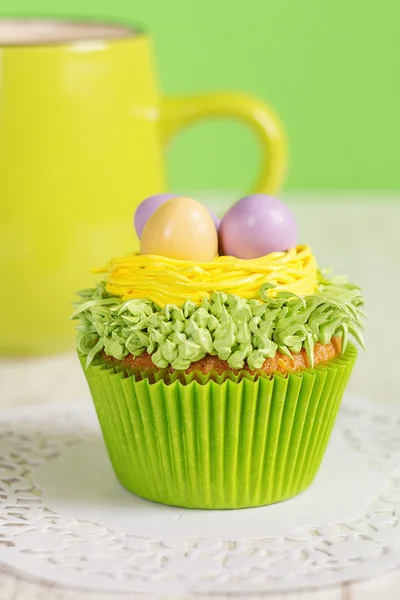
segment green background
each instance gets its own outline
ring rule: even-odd
[[[130,19],[145,24],[154,36],[161,86],[165,93],[179,94],[220,89],[241,89],[260,96],[273,106],[285,124],[290,144],[290,168],[286,187],[293,189],[370,189],[389,190],[400,189],[400,164],[399,155],[400,133],[400,1],[394,0],[71,0],[67,2],[51,0],[7,0],[0,4],[2,14],[63,14]],[[250,132],[240,125],[227,121],[199,125],[179,135],[168,154],[171,187],[177,189],[211,189],[244,190],[251,184],[259,161],[258,148]]]

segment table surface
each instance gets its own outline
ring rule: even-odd
[[[299,225],[300,241],[310,243],[320,266],[327,267],[334,265],[336,274],[347,274],[350,280],[364,287],[367,302],[366,309],[369,316],[365,336],[367,352],[361,353],[349,385],[349,391],[368,397],[378,402],[397,403],[395,362],[397,336],[400,332],[400,313],[398,309],[400,238],[398,227],[400,220],[400,196],[359,194],[343,195],[333,194],[303,193],[286,197]],[[6,358],[0,359],[1,406],[64,403],[87,395],[86,383],[76,359],[72,352],[50,357],[11,360]],[[0,600],[86,600],[98,598],[102,600],[123,600],[131,596],[107,593],[103,595],[58,587],[43,581],[32,581],[6,567],[0,568]],[[282,595],[268,594],[268,599],[353,600],[390,600],[400,598],[400,569],[373,580],[349,583],[335,588]],[[386,365],[385,378],[377,377],[376,363]],[[219,196],[218,206],[221,210],[229,200],[229,195]],[[204,198],[210,200],[216,195],[208,195]],[[23,367],[24,379],[19,377]],[[262,596],[252,595],[254,599]],[[224,596],[212,596],[216,599]]]

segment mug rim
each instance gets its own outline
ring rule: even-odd
[[[44,13],[36,14],[23,13],[18,15],[9,13],[0,15],[0,22],[18,22],[22,23],[31,22],[48,22],[94,26],[103,27],[119,27],[126,31],[126,35],[115,37],[102,36],[89,38],[83,36],[72,39],[66,39],[56,40],[9,43],[4,43],[0,41],[0,49],[34,48],[45,47],[67,47],[86,42],[95,42],[118,43],[140,39],[148,34],[144,26],[124,18],[106,17],[97,18],[81,15],[62,14],[57,15]]]

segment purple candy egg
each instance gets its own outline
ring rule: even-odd
[[[142,201],[137,208],[134,217],[134,224],[136,232],[140,240],[144,228],[151,215],[163,204],[167,201],[173,198],[179,197],[179,194],[163,193],[151,196]],[[210,208],[206,207],[215,224],[217,231],[218,231],[221,221],[217,216]]]
[[[220,245],[225,255],[229,255],[244,259],[251,259],[261,257],[272,252],[282,252],[296,246],[297,240],[297,226],[293,214],[286,205],[276,198],[265,194],[254,194],[241,199],[227,211],[222,219],[219,231]]]
[[[142,201],[137,208],[134,217],[134,224],[136,232],[140,240],[144,228],[150,216],[154,213],[156,209],[167,201],[178,196],[175,194],[164,193],[151,196]]]
[[[215,226],[218,232],[220,225],[221,221],[219,217],[207,206],[206,207],[207,209],[214,222]]]

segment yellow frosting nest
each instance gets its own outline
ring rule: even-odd
[[[112,259],[106,267],[96,270],[97,273],[107,273],[106,288],[110,294],[128,299],[135,298],[147,298],[162,307],[168,304],[182,305],[188,299],[199,303],[213,291],[236,295],[248,299],[258,299],[260,287],[266,282],[276,285],[274,289],[269,292],[272,297],[277,290],[286,290],[302,296],[314,293],[317,287],[317,262],[308,245],[300,245],[288,251],[272,253],[258,259],[240,259],[229,256],[219,256],[210,262],[197,263],[172,259],[156,255],[146,255],[134,254],[119,258]]]

